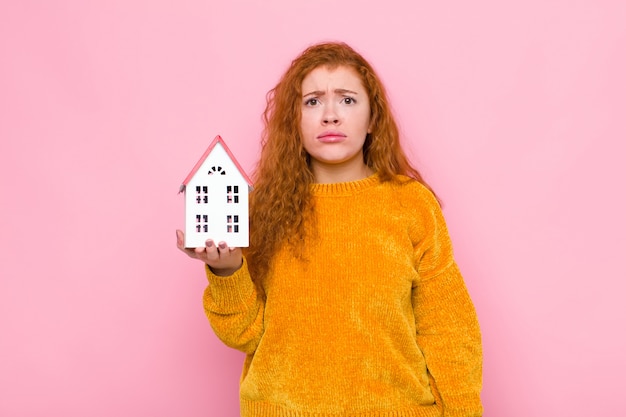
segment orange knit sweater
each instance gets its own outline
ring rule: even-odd
[[[382,182],[374,175],[365,179],[347,183],[313,185],[318,235],[305,245],[305,261],[294,260],[288,249],[279,251],[266,278],[255,286],[248,272],[246,261],[240,270],[228,277],[217,277],[207,268],[209,283],[204,295],[205,311],[216,334],[226,344],[247,353],[240,385],[241,413],[243,417],[422,417],[482,416],[480,399],[482,354],[479,328],[474,308],[453,257],[452,247],[438,203],[427,189],[415,181],[403,177],[404,183]]]

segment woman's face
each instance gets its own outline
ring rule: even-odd
[[[302,84],[301,125],[301,135],[304,148],[310,156],[311,168],[316,178],[322,172],[341,172],[349,175],[343,175],[341,180],[352,180],[350,173],[360,178],[366,167],[363,158],[363,145],[367,135],[370,131],[370,108],[368,94],[355,70],[350,67],[342,66],[332,69],[323,66],[315,69],[304,78]]]

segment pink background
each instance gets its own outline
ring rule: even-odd
[[[210,1],[190,0],[35,1],[23,0],[0,3],[0,181],[2,196],[0,227],[0,416],[237,416],[237,385],[243,355],[223,346],[212,333],[202,310],[201,295],[206,283],[201,266],[176,250],[174,230],[183,224],[183,200],[176,189],[215,135],[221,134],[248,171],[256,162],[264,98],[293,57],[311,42],[339,39],[349,42],[374,64],[387,86],[410,154],[443,199],[458,259],[481,319],[485,355],[483,396],[487,417],[574,416],[616,415],[626,409],[623,378],[626,370],[625,301],[626,203],[623,182],[626,177],[626,2],[601,0],[351,1],[317,0]]]

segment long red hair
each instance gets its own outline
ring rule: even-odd
[[[358,53],[345,43],[324,43],[310,46],[296,58],[277,84],[267,95],[267,105],[263,115],[265,126],[263,134],[261,155],[254,176],[254,188],[250,197],[250,245],[246,254],[252,276],[257,280],[267,273],[274,255],[285,243],[291,246],[294,256],[299,257],[306,237],[312,236],[315,231],[314,209],[311,194],[311,186],[315,181],[309,165],[309,157],[302,144],[300,130],[302,92],[301,88],[303,79],[315,68],[325,66],[331,69],[340,66],[346,66],[355,70],[360,77],[370,101],[372,131],[367,136],[363,147],[365,163],[377,173],[381,181],[397,181],[396,175],[401,174],[412,178],[427,186],[420,174],[409,162],[400,145],[399,131],[392,114],[384,87],[370,64]]]

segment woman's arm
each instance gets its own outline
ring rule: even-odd
[[[207,265],[206,271],[209,283],[204,293],[203,301],[205,312],[215,333],[226,345],[250,354],[255,351],[263,332],[264,301],[249,274],[246,261],[244,257],[242,266],[230,276],[216,276]]]
[[[178,248],[192,258],[202,260],[205,264],[206,273],[209,283],[204,293],[203,301],[205,312],[216,334],[226,345],[249,354],[255,351],[263,332],[263,322],[264,302],[263,298],[252,280],[248,271],[247,264],[240,248],[229,248],[223,241],[216,245],[213,241],[207,240],[205,248],[184,248],[184,233],[180,229],[177,233],[177,244]]]
[[[445,417],[481,417],[482,413],[480,394],[482,386],[482,352],[480,331],[475,311],[456,264],[452,264],[438,275],[420,283],[413,289],[413,299],[417,330],[416,341],[424,355],[433,386],[434,395],[441,401]]]
[[[482,385],[482,350],[480,330],[475,310],[458,267],[453,258],[452,246],[444,219],[438,204],[433,199],[428,201],[426,213],[420,222],[422,238],[416,246],[416,261],[420,279],[415,282],[412,295],[417,331],[416,340],[424,355],[437,401],[441,403],[444,417],[482,417],[482,407],[480,397]]]

